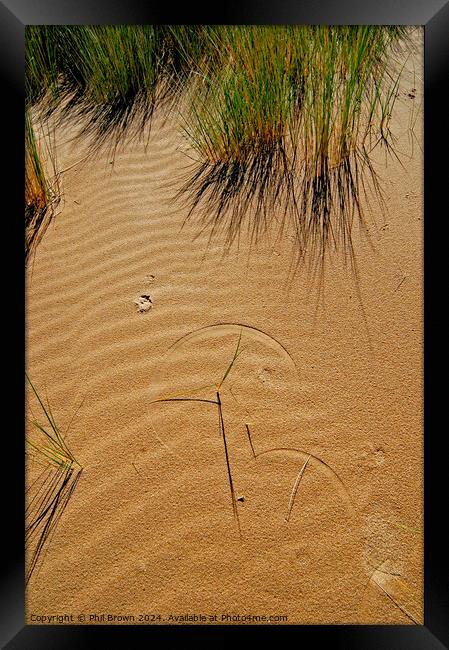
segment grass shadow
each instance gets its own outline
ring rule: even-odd
[[[75,490],[81,476],[82,468],[69,449],[65,440],[53,417],[49,405],[45,406],[28,376],[26,377],[45,417],[43,424],[34,419],[29,420],[33,427],[33,434],[26,438],[27,454],[31,460],[44,468],[40,473],[26,489],[25,532],[25,539],[27,555],[26,582],[27,585],[40,562],[43,554]]]

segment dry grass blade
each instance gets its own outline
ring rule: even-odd
[[[256,458],[256,455],[254,447],[252,441],[249,425],[247,424],[245,424],[247,434],[249,442],[252,452],[254,458]]]
[[[292,490],[289,502],[285,519],[287,523],[290,519],[291,513],[293,508],[295,499],[296,497],[300,482],[311,457],[311,455],[309,455],[298,474],[294,484]]]
[[[235,352],[233,357],[220,382],[217,387],[218,391],[226,379],[235,363],[238,357],[243,351],[244,350],[239,350],[242,336],[242,332],[243,330],[241,328],[240,332]]]
[[[219,392],[217,390],[217,398],[219,418],[220,427],[220,431],[222,435],[223,439],[225,454],[228,477],[233,511],[234,516],[236,520],[239,533],[240,537],[242,536],[237,503],[233,482],[226,437],[224,421],[223,417],[222,406]]]
[[[348,489],[342,479],[334,469],[327,463],[317,456],[301,449],[290,447],[276,447],[274,448],[268,449],[261,452],[257,453],[256,458],[275,452],[293,452],[300,453],[308,457],[307,462],[308,464],[311,460],[317,465],[326,469],[340,487],[344,495],[351,514],[354,514],[354,507],[352,499]]]
[[[220,393],[220,389],[234,366],[238,358],[243,351],[240,347],[243,333],[243,328],[241,326],[235,350],[232,358],[219,382],[188,390],[177,393],[172,393],[171,396],[157,398],[151,401],[150,404],[174,402],[195,402],[211,404],[217,406],[219,433],[223,440],[227,473],[232,505],[233,515],[236,520],[238,530],[240,537],[242,536],[237,503],[233,480],[228,447]],[[185,396],[206,388],[215,387],[215,399],[211,399],[196,397],[191,397]],[[253,453],[255,457],[254,448]]]
[[[415,616],[410,613],[406,607],[398,602],[375,578],[373,573],[373,575],[371,578],[372,582],[376,585],[401,612],[414,623],[417,625],[422,625],[422,622],[418,621]]]

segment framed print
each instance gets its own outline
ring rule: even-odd
[[[207,644],[251,634],[352,648],[443,648],[449,645],[446,539],[440,529],[444,516],[445,472],[439,412],[443,403],[441,290],[444,211],[439,202],[445,184],[447,124],[443,90],[447,84],[449,9],[443,1],[401,8],[386,2],[306,7],[290,3],[232,6],[224,12],[177,13],[157,4],[115,3],[115,7],[5,1],[2,5],[2,55],[6,117],[14,145],[8,149],[6,196],[13,215],[21,210],[25,181],[25,221],[11,218],[12,266],[7,275],[17,309],[6,318],[23,357],[8,373],[7,404],[19,400],[6,440],[9,477],[5,492],[8,549],[2,586],[4,648],[78,647],[111,638],[184,641],[201,635]]]

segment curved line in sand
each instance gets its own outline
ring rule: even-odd
[[[280,447],[263,451],[256,454],[256,460],[259,456],[275,452],[281,452],[286,451],[298,453],[308,457],[309,461],[311,460],[315,461],[320,465],[324,466],[326,470],[330,471],[331,474],[338,483],[343,490],[347,501],[349,505],[349,509],[352,516],[356,515],[355,514],[354,506],[349,492],[344,483],[332,467],[318,457],[305,451],[296,448],[286,447]]]
[[[184,335],[175,341],[167,350],[167,352],[172,351],[182,343],[193,337],[197,334],[204,331],[222,327],[242,328],[256,333],[260,335],[261,334],[269,340],[276,344],[288,358],[294,368],[296,373],[299,375],[299,371],[293,358],[284,345],[272,336],[257,327],[240,323],[230,322],[220,322],[212,325],[203,326]]]

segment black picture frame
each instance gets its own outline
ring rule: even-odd
[[[293,641],[299,648],[323,643],[324,647],[371,650],[438,650],[449,647],[449,597],[448,536],[445,530],[447,489],[447,458],[442,451],[444,390],[443,334],[447,327],[442,304],[447,293],[443,288],[447,263],[443,248],[448,209],[443,193],[448,183],[448,104],[445,100],[449,83],[449,0],[378,0],[374,2],[352,0],[312,2],[308,0],[279,0],[275,2],[240,0],[202,7],[187,2],[180,10],[159,1],[117,0],[104,4],[87,0],[1,0],[0,5],[0,60],[4,92],[2,105],[5,115],[2,123],[12,142],[7,151],[4,221],[8,222],[4,243],[11,256],[3,276],[7,310],[5,342],[15,342],[12,363],[7,366],[6,405],[4,412],[11,415],[4,429],[4,464],[9,471],[3,491],[3,554],[0,600],[1,604],[0,645],[12,650],[88,647],[109,641],[134,647],[143,642],[163,642],[181,648],[190,642],[223,645],[238,634],[244,643],[272,642]],[[24,626],[24,448],[23,431],[24,413],[25,327],[22,211],[23,206],[24,27],[30,24],[139,24],[388,24],[423,25],[425,32],[425,106],[424,110],[425,162],[424,290],[425,300],[425,415],[424,428],[425,474],[425,625],[389,626],[182,626]]]

